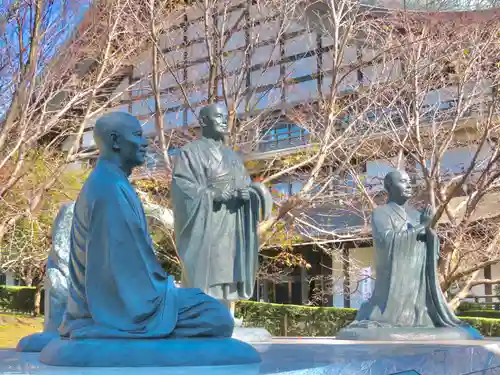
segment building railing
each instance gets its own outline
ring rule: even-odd
[[[460,299],[461,302],[469,303],[473,303],[481,308],[491,310],[495,310],[500,311],[500,295],[470,295],[465,298]]]
[[[258,159],[259,155],[268,154],[274,155],[295,150],[302,150],[311,146],[314,142],[309,132],[298,124],[287,124],[288,129],[281,124],[279,128],[269,130],[263,134],[259,140],[246,144],[242,144],[240,148],[245,155],[247,160]],[[361,134],[366,134],[383,136],[383,134],[400,128],[409,123],[402,111],[397,108],[386,108],[379,111],[368,112],[364,117],[364,121],[358,121],[355,131]],[[420,119],[423,127],[427,123],[453,121],[457,116],[458,104],[457,99],[453,99],[423,106],[422,105]],[[459,119],[467,119],[486,111],[491,102],[489,98],[478,97],[466,100],[473,100],[463,112]],[[155,155],[152,151],[142,174],[153,174],[162,171],[165,167],[161,157]],[[350,117],[347,112],[338,122],[338,132],[344,131],[349,125]],[[372,186],[378,191],[381,181],[367,181],[368,186]],[[175,150],[170,150],[170,154],[175,156]]]

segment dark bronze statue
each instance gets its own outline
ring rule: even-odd
[[[216,363],[231,364],[235,361],[259,361],[258,354],[246,344],[230,339],[234,326],[234,319],[223,304],[196,288],[176,288],[173,277],[165,272],[157,260],[149,233],[142,203],[128,179],[133,168],[144,163],[147,144],[139,120],[126,113],[116,112],[102,116],[95,125],[94,136],[100,155],[96,168],[91,172],[75,203],[71,234],[69,268],[70,287],[66,310],[59,332],[66,340],[54,340],[41,351],[41,361],[46,364],[72,366],[157,366],[177,364],[207,364]],[[210,345],[222,351],[234,350],[243,357],[233,359],[227,355],[201,358],[196,353]],[[176,344],[174,338],[200,338],[205,337],[227,338],[223,340],[212,340],[208,343],[186,340]]]
[[[250,298],[253,292],[258,263],[258,239],[257,228],[258,222],[269,215],[272,205],[272,198],[266,187],[259,183],[252,183],[241,158],[234,150],[226,145],[224,141],[228,131],[226,109],[220,105],[212,104],[201,109],[200,114],[203,137],[184,146],[176,160],[173,173],[172,191],[175,233],[177,249],[183,265],[183,285],[198,288],[214,298],[227,302]]]
[[[406,205],[412,194],[409,175],[403,171],[392,171],[385,176],[384,185],[388,195],[387,204],[376,208],[372,215],[372,232],[376,253],[376,278],[374,290],[370,299],[361,306],[353,323],[338,335],[342,338],[377,339],[393,339],[428,338],[432,336],[439,338],[476,338],[480,336],[476,331],[459,320],[448,306],[440,287],[437,272],[437,262],[439,258],[439,239],[435,231],[431,226],[433,215],[432,209],[428,205],[422,213]],[[436,328],[448,328],[452,330],[436,330]]]

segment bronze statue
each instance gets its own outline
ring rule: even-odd
[[[228,133],[226,108],[213,103],[201,109],[200,114],[202,137],[184,146],[177,157],[173,171],[172,194],[175,233],[177,249],[183,265],[183,285],[199,288],[209,295],[228,304],[233,301],[252,298],[258,264],[258,239],[257,226],[259,221],[269,217],[272,205],[272,198],[267,188],[259,183],[252,183],[241,158],[234,150],[225,144],[225,137]]]
[[[339,334],[340,338],[379,339],[392,339],[427,338],[431,336],[441,338],[479,338],[480,334],[457,318],[447,304],[440,287],[437,272],[437,263],[439,256],[439,238],[431,225],[433,213],[429,205],[421,213],[406,204],[412,194],[409,175],[405,172],[396,170],[386,174],[384,181],[384,186],[388,194],[387,204],[376,208],[372,214],[372,232],[376,255],[376,278],[374,290],[370,299],[362,304],[353,323]],[[448,328],[452,330],[436,330],[436,328]]]
[[[195,288],[177,288],[172,277],[165,272],[157,260],[149,233],[142,203],[128,179],[133,168],[144,163],[147,144],[139,121],[128,113],[116,112],[102,116],[95,125],[94,136],[100,155],[97,165],[86,181],[75,203],[71,234],[69,268],[70,287],[66,311],[59,331],[64,340],[52,340],[41,352],[40,359],[44,364],[70,366],[163,366],[167,365],[232,364],[243,361],[254,362],[259,360],[258,354],[246,344],[230,338],[234,327],[234,320],[223,304]],[[220,354],[200,358],[199,352],[209,346],[220,351],[235,351],[236,355]],[[224,338],[209,342],[185,340],[175,343],[175,338],[205,338]]]

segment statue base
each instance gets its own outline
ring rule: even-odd
[[[192,338],[190,339],[74,339],[57,339],[50,342],[40,353],[40,362],[46,365],[76,367],[149,367],[194,366],[213,366],[244,365],[257,363],[261,361],[259,353],[249,344],[232,338]]]
[[[25,337],[21,339],[18,343],[16,347],[16,351],[21,352],[41,352],[45,346],[49,344],[53,340],[59,338],[59,332],[39,332],[41,333],[36,333]]]
[[[270,342],[272,339],[272,335],[264,328],[242,327],[235,327],[233,333],[232,338],[246,342],[252,343],[263,342]]]
[[[344,340],[381,341],[425,341],[448,340],[483,340],[482,335],[475,329],[467,325],[460,327],[393,327],[380,325],[375,322],[354,322],[347,327],[340,330],[335,339]]]

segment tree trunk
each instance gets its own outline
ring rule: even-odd
[[[470,290],[473,285],[473,282],[476,278],[480,271],[481,270],[477,270],[470,274],[469,276],[466,283],[460,291],[449,303],[449,305],[452,310],[456,310],[460,304],[460,300],[468,296]]]
[[[43,282],[39,282],[35,289],[34,300],[33,312],[33,316],[39,316],[41,313],[41,294]]]

